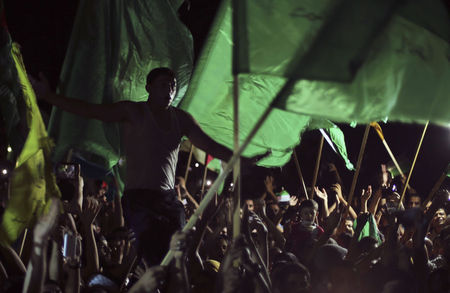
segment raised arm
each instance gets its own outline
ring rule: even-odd
[[[41,72],[38,79],[28,76],[38,99],[42,99],[55,106],[65,111],[84,117],[99,120],[106,122],[123,122],[130,121],[133,117],[132,112],[134,102],[129,101],[123,101],[115,103],[105,104],[93,104],[77,99],[67,97],[56,93],[51,90],[49,83],[45,76]]]
[[[218,158],[224,161],[228,161],[233,154],[231,150],[220,144],[216,142],[207,135],[200,127],[197,121],[188,113],[177,108],[177,113],[180,120],[180,126],[181,124],[183,134],[187,136],[195,146],[201,149],[210,154],[214,157]]]

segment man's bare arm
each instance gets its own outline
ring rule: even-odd
[[[214,157],[218,158],[224,161],[228,161],[233,154],[231,150],[220,144],[216,142],[207,135],[200,127],[197,121],[188,113],[179,109],[177,109],[179,115],[178,116],[180,119],[180,126],[181,124],[183,134],[187,136],[195,146],[203,150]]]
[[[29,78],[38,99],[42,99],[55,106],[65,111],[84,117],[99,120],[106,122],[122,122],[129,121],[132,116],[131,111],[133,102],[129,101],[123,101],[115,103],[105,104],[93,104],[80,100],[67,97],[56,93],[51,90],[48,81],[44,75],[40,73],[39,80],[30,76]]]

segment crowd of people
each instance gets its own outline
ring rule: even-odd
[[[148,74],[146,87],[149,97],[147,102],[121,102],[113,104],[96,105],[54,94],[43,76],[38,80],[31,78],[37,97],[70,112],[106,122],[121,122],[125,126],[127,174],[123,196],[118,193],[112,198],[106,198],[107,184],[100,179],[84,178],[77,164],[62,164],[54,168],[62,198],[52,198],[50,208],[12,245],[0,244],[0,292],[279,292],[450,292],[450,249],[449,192],[444,189],[438,190],[430,200],[419,194],[400,177],[393,178],[385,167],[373,172],[372,183],[363,189],[357,189],[354,196],[349,198],[349,187],[343,182],[335,165],[330,164],[325,172],[328,179],[296,195],[289,194],[269,175],[258,182],[242,180],[241,205],[237,204],[235,193],[230,184],[201,210],[199,204],[203,194],[190,194],[183,177],[175,177],[180,139],[185,135],[196,145],[214,156],[227,161],[233,153],[209,138],[190,115],[170,105],[176,91],[176,77],[169,68],[157,68]],[[242,158],[241,169],[251,168],[263,155],[251,158]],[[7,199],[9,177],[2,178],[2,199]],[[182,229],[192,217],[197,220],[191,229]],[[160,264],[168,252],[172,256],[166,266]],[[195,211],[203,211],[199,217]],[[402,202],[403,189],[406,196]]]
[[[405,202],[400,203],[400,195],[392,186],[402,189],[404,180],[400,177],[390,178],[389,173],[374,177],[373,184],[358,192],[351,204],[346,201],[345,189],[338,175],[332,185],[309,189],[307,194],[285,196],[286,192],[278,192],[274,178],[268,175],[260,184],[265,189],[262,194],[242,194],[240,235],[233,238],[233,189],[225,190],[208,205],[192,230],[185,232],[179,230],[172,235],[168,247],[155,245],[139,248],[145,250],[160,250],[160,259],[171,249],[174,257],[168,266],[162,266],[147,259],[144,251],[139,251],[136,242],[136,233],[143,233],[129,228],[124,220],[121,197],[117,194],[109,201],[105,194],[109,186],[102,180],[84,179],[78,174],[72,178],[57,177],[63,198],[53,200],[49,212],[41,216],[25,242],[21,257],[13,246],[2,246],[0,254],[0,292],[275,292],[449,292],[450,224],[448,215],[449,191],[440,189],[432,202],[422,202],[422,197],[409,186]],[[199,196],[190,194],[182,177],[176,177],[177,202],[184,208],[187,221],[198,207]],[[151,232],[153,242],[158,243],[157,234]],[[337,174],[336,168],[331,164],[331,174]],[[150,226],[145,228],[160,231],[159,227]]]

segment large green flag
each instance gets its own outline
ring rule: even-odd
[[[60,77],[59,91],[68,96],[85,100],[91,103],[111,103],[123,100],[144,101],[148,98],[145,88],[146,76],[151,69],[163,66],[172,68],[176,72],[178,89],[177,97],[173,103],[177,104],[186,91],[193,65],[193,46],[191,34],[177,16],[177,10],[182,1],[159,0],[155,1],[130,1],[120,0],[116,1],[102,0],[96,1],[82,0],[80,2],[69,45]],[[54,108],[48,130],[56,143],[55,160],[63,159],[67,151],[71,149],[86,160],[108,170],[117,164],[122,153],[121,149],[119,125],[81,118]],[[114,174],[119,174],[117,169]]]
[[[240,137],[242,142],[264,110],[290,79],[294,85],[277,105],[246,149],[243,155],[253,155],[271,147],[275,154],[261,163],[266,166],[283,165],[288,159],[292,148],[298,143],[299,133],[304,130],[310,117],[326,119],[336,122],[354,122],[365,123],[388,118],[395,121],[449,123],[450,119],[448,92],[450,93],[448,51],[448,20],[445,9],[439,1],[375,1],[371,0],[317,1],[234,1],[236,16],[234,34],[232,27],[231,0],[223,0],[185,98],[180,106],[191,113],[210,136],[229,148],[233,148],[233,132],[232,97],[233,73],[239,73]],[[300,116],[292,116],[286,111],[304,114]],[[336,139],[340,133],[334,132]]]
[[[353,0],[331,1],[327,0],[309,1],[245,1],[234,1],[237,16],[235,24],[236,28],[234,38],[236,47],[235,72],[279,76],[291,80],[293,87],[277,106],[283,109],[307,115],[326,118],[336,122],[350,122],[355,121],[363,123],[385,119],[407,122],[424,122],[428,120],[444,125],[450,121],[450,98],[450,70],[448,56],[450,23],[447,10],[442,1],[436,0],[429,1]]]

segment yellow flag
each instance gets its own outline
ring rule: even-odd
[[[11,180],[11,198],[6,208],[0,228],[0,241],[8,243],[15,241],[25,228],[33,224],[37,216],[41,215],[44,210],[49,206],[50,198],[55,196],[60,197],[60,194],[52,168],[50,157],[52,149],[52,143],[48,135],[38,107],[34,91],[28,79],[27,75],[20,51],[19,45],[13,43],[11,51],[11,55],[14,61],[23,93],[23,98],[26,105],[26,120],[29,131],[28,135],[22,150],[18,158]]]

